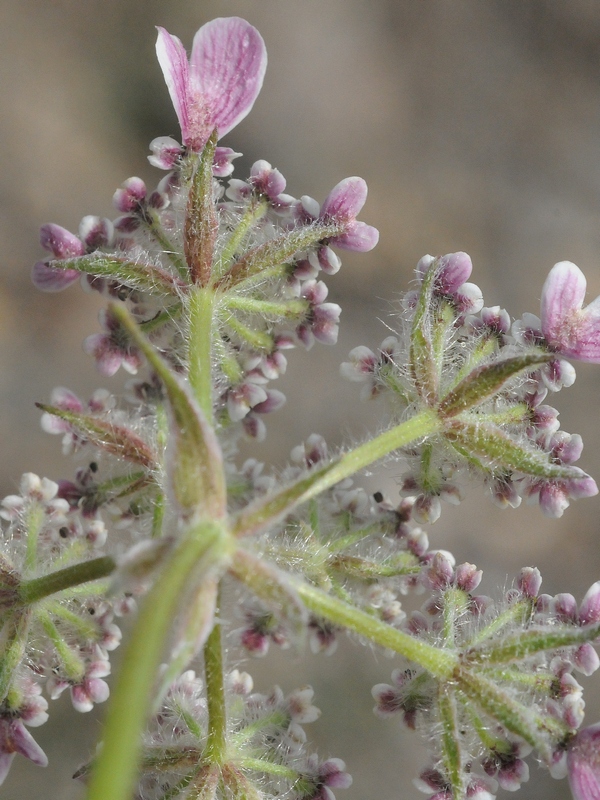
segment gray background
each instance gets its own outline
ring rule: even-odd
[[[384,325],[421,254],[468,250],[487,305],[503,304],[514,317],[538,309],[542,281],[555,261],[571,259],[587,273],[590,299],[600,293],[600,4],[595,0],[302,0],[126,0],[4,0],[0,5],[0,440],[0,490],[12,493],[23,470],[53,477],[70,477],[73,467],[61,458],[58,438],[42,435],[33,400],[47,400],[54,385],[66,385],[85,398],[99,385],[118,388],[121,379],[101,380],[80,347],[83,337],[97,330],[98,300],[74,287],[59,295],[41,295],[29,283],[30,266],[39,258],[38,227],[49,220],[75,231],[84,213],[112,216],[111,196],[122,180],[137,173],[151,184],[161,177],[146,161],[147,144],[155,135],[180,134],[154,54],[155,24],[164,26],[190,46],[194,30],[214,16],[240,14],[259,27],[268,47],[269,65],[263,90],[250,117],[223,141],[246,155],[237,177],[257,158],[266,158],[287,176],[289,192],[323,199],[334,184],[347,175],[362,175],[371,191],[361,218],[380,227],[381,243],[371,255],[343,255],[343,271],[328,280],[330,298],[344,307],[339,347],[291,353],[288,374],[279,386],[288,394],[288,405],[269,421],[269,436],[259,455],[281,465],[292,446],[315,430],[335,444],[377,429],[377,407],[360,403],[357,389],[338,378],[338,364],[356,344],[377,345],[386,333]],[[410,781],[425,757],[398,720],[377,721],[371,713],[370,685],[387,680],[395,664],[364,647],[346,644],[331,658],[282,654],[248,666],[261,689],[277,679],[286,691],[310,681],[324,717],[309,730],[321,754],[345,758],[356,781],[338,800],[419,798]],[[522,565],[539,565],[548,592],[571,591],[580,596],[600,575],[599,498],[579,501],[558,521],[545,520],[535,507],[499,513],[475,486],[459,509],[449,508],[431,531],[432,542],[485,569],[484,592],[507,586]],[[53,719],[35,734],[52,759],[46,772],[17,759],[1,795],[11,800],[82,797],[69,775],[87,756],[99,729],[98,716],[75,714],[66,697],[53,704]],[[580,465],[600,479],[597,367],[579,365],[576,387],[555,397],[564,429],[582,434],[587,445]],[[525,787],[523,797],[550,800],[570,797],[566,784],[543,779]],[[369,484],[396,496],[394,470]],[[597,720],[600,702],[589,699],[589,723]]]

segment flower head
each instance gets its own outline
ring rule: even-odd
[[[581,270],[572,262],[564,261],[556,264],[549,273],[542,290],[541,309],[542,331],[550,346],[562,355],[582,361],[600,363],[600,296],[583,309],[586,287],[586,279]]]
[[[262,86],[267,60],[265,45],[258,31],[243,19],[236,17],[214,19],[200,28],[195,35],[189,62],[181,41],[159,26],[156,51],[180,125],[184,144],[194,152],[201,152],[215,127],[220,138],[234,127],[249,113]]]

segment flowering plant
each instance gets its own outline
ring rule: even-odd
[[[150,163],[166,173],[152,192],[135,176],[114,192],[117,220],[85,216],[76,235],[53,223],[42,227],[41,245],[50,255],[33,267],[33,282],[44,291],[59,291],[79,280],[108,299],[101,332],[83,343],[105,377],[122,369],[134,375],[121,401],[101,389],[86,403],[62,387],[41,408],[43,429],[62,436],[64,452],[84,460],[71,482],[23,475],[20,494],[2,500],[0,703],[0,781],[17,753],[43,767],[47,757],[27,729],[46,722],[48,702],[68,689],[75,709],[83,712],[108,699],[109,654],[122,638],[114,619],[135,611],[136,619],[111,699],[101,749],[76,775],[86,782],[89,800],[291,796],[299,800],[329,800],[352,781],[342,760],[309,753],[303,726],[319,717],[310,687],[259,695],[239,665],[240,654],[264,655],[272,643],[284,648],[308,639],[313,650],[331,653],[344,630],[397,656],[399,667],[372,691],[378,716],[397,714],[430,743],[430,761],[416,785],[435,800],[490,799],[500,787],[514,792],[529,777],[530,755],[557,777],[569,776],[576,800],[600,798],[600,732],[597,725],[582,729],[584,702],[574,672],[591,675],[600,665],[594,645],[600,638],[600,580],[578,604],[572,594],[545,595],[537,568],[521,568],[512,587],[496,600],[477,593],[482,571],[431,545],[423,526],[441,515],[441,500],[459,503],[465,478],[483,481],[493,502],[516,509],[523,497],[538,501],[544,515],[561,516],[572,500],[597,494],[596,482],[575,464],[583,451],[581,437],[563,432],[546,396],[574,384],[572,359],[600,363],[600,298],[584,308],[585,277],[570,261],[554,265],[543,288],[540,318],[528,313],[516,322],[499,306],[487,306],[471,278],[472,262],[464,252],[424,257],[417,263],[415,288],[404,296],[397,331],[374,350],[357,346],[340,368],[346,379],[362,383],[364,398],[386,397],[388,412],[380,433],[354,448],[333,454],[316,433],[292,451],[290,465],[278,474],[238,455],[240,439],[259,440],[267,434],[264,418],[286,401],[270,383],[287,369],[286,349],[336,343],[340,313],[321,278],[341,269],[337,250],[368,252],[377,244],[378,231],[357,218],[366,202],[366,182],[355,176],[338,182],[323,202],[287,194],[285,178],[265,160],[254,163],[246,180],[231,178],[237,153],[217,142],[248,114],[262,86],[267,54],[260,34],[241,18],[225,18],[203,25],[194,38],[190,61],[180,40],[159,28],[157,54],[181,128],[182,143],[166,136],[152,140]],[[356,482],[357,474],[385,458],[403,465],[402,501],[367,494]],[[422,609],[406,614],[401,596],[425,592]]]

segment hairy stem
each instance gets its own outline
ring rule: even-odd
[[[347,452],[321,469],[317,469],[290,486],[253,504],[239,514],[233,528],[233,532],[237,537],[255,533],[291,511],[300,504],[309,500],[348,477],[365,468],[394,451],[438,431],[442,424],[433,411],[425,410],[411,418],[352,450]]]
[[[29,605],[63,590],[109,576],[116,569],[116,564],[113,558],[109,556],[105,556],[90,560],[61,569],[38,578],[23,581],[19,586],[18,595],[20,602],[24,605]]]
[[[146,719],[157,671],[180,599],[187,585],[192,581],[200,581],[217,569],[227,558],[228,538],[220,526],[207,522],[192,528],[172,553],[143,604],[124,657],[120,676],[115,686],[104,729],[104,745],[92,772],[87,795],[88,800],[130,800],[136,778],[137,762],[141,746],[140,735]]]
[[[225,759],[227,746],[226,729],[227,722],[224,683],[224,670],[222,646],[221,627],[218,621],[214,626],[208,638],[204,648],[205,673],[208,713],[208,737],[206,755],[213,763],[222,764]]]

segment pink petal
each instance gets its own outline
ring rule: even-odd
[[[579,611],[579,618],[580,624],[584,625],[596,623],[600,621],[600,581],[594,583],[586,593],[582,601]]]
[[[448,294],[454,294],[467,281],[471,274],[472,270],[472,262],[470,257],[466,252],[459,251],[459,252],[447,254],[439,258],[438,265],[439,275],[438,279],[441,290]],[[469,287],[473,284],[467,284]]]
[[[39,766],[47,766],[48,762],[47,756],[20,720],[16,720],[10,724],[10,731],[7,738],[12,749],[30,760],[35,764]]]
[[[31,275],[33,284],[42,291],[51,292],[55,292],[62,291],[80,278],[80,272],[76,270],[56,268],[48,266],[45,262],[40,261],[33,266]]]
[[[267,64],[267,55],[263,39],[257,30],[240,17],[216,18],[200,28],[194,38],[190,62],[190,95],[210,112],[211,129],[207,133],[207,139],[213,128],[217,126],[219,139],[238,124],[250,111],[261,89]],[[190,118],[190,124],[194,125],[194,120]]]
[[[170,34],[163,28],[157,26],[158,34],[156,45],[156,52],[165,80],[180,126],[184,143],[186,143],[190,133],[189,120],[189,75],[187,55],[181,41],[176,37]]]
[[[560,336],[561,330],[566,319],[582,308],[586,289],[586,280],[582,271],[573,263],[566,261],[556,264],[551,270],[545,282],[542,290],[541,307],[542,330],[547,339],[551,341]]]
[[[567,762],[569,781],[574,800],[600,800],[600,725],[596,724],[580,731],[573,739],[567,755]]]
[[[56,258],[63,259],[80,256],[85,253],[85,248],[79,238],[67,230],[56,224],[50,223],[41,227],[40,232],[40,243],[43,248],[51,252]]]
[[[379,240],[379,231],[374,227],[359,221],[352,222],[345,233],[330,240],[330,243],[342,249],[358,252],[367,252],[373,249],[377,244]]]
[[[321,211],[321,218],[333,218],[343,220],[350,220],[356,217],[366,202],[367,192],[367,187],[366,183],[362,178],[356,177],[350,177],[343,180],[333,188],[324,202]]]
[[[10,770],[11,765],[16,753],[13,752],[9,753],[0,751],[0,785],[2,785]]]
[[[582,310],[586,287],[586,279],[582,272],[574,263],[564,261],[555,265],[550,272],[543,287],[541,305],[542,330],[550,345],[564,355],[590,362],[600,362],[600,297]]]

